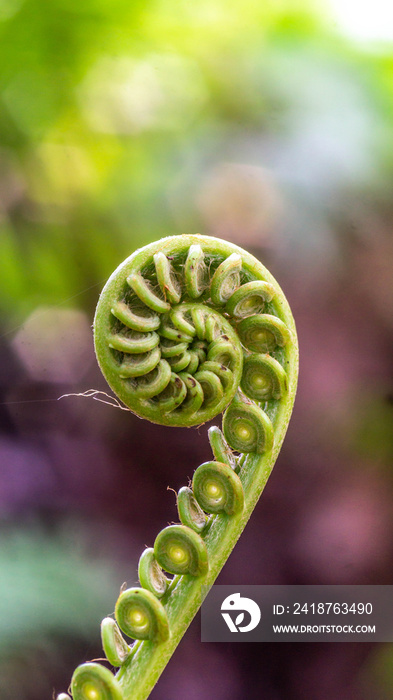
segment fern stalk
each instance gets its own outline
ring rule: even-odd
[[[214,582],[244,528],[262,492],[279,453],[289,421],[296,392],[298,361],[296,330],[289,306],[280,287],[263,265],[241,248],[214,238],[192,235],[168,237],[135,252],[113,273],[101,295],[95,318],[95,344],[98,362],[111,388],[134,413],[158,424],[186,426],[199,425],[224,411],[223,434],[216,426],[208,431],[215,461],[202,464],[195,472],[192,489],[183,486],[178,495],[179,525],[169,526],[159,533],[153,547],[143,552],[139,566],[140,587],[121,592],[115,610],[116,622],[108,617],[102,623],[103,648],[111,664],[119,669],[116,675],[96,663],[81,664],[72,678],[73,700],[146,700],[202,602],[203,594]],[[131,646],[123,639],[122,632],[136,641]],[[164,572],[175,574],[170,580]]]

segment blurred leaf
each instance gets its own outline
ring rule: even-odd
[[[118,588],[113,562],[108,562],[103,559],[89,559],[83,551],[83,540],[78,549],[73,542],[67,543],[64,537],[50,538],[39,533],[24,531],[17,531],[2,535],[0,554],[0,616],[1,622],[0,651],[4,653],[25,645],[26,635],[34,642],[47,639],[50,634],[69,634],[88,638],[102,616],[111,611]]]
[[[75,645],[78,649],[82,640],[89,643],[86,649],[99,647],[99,622],[106,615],[111,612],[119,589],[119,579],[114,562],[88,556],[86,534],[78,527],[78,535],[67,530],[57,537],[49,537],[34,529],[2,533],[0,552],[0,697],[4,700],[39,697],[41,692],[49,698],[50,686],[50,677],[69,675],[70,651]]]

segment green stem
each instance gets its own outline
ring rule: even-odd
[[[280,287],[260,262],[238,247],[217,239],[195,235],[169,237],[135,252],[114,272],[101,294],[95,318],[95,347],[100,366],[114,392],[135,414],[161,424],[183,426],[199,425],[224,411],[223,433],[216,427],[210,428],[209,435],[215,461],[203,463],[195,473],[191,488],[183,486],[178,495],[179,514],[182,524],[169,526],[159,533],[153,546],[142,555],[139,566],[140,587],[122,592],[116,605],[116,623],[103,622],[103,642],[108,658],[123,664],[115,677],[98,664],[81,664],[72,676],[73,700],[145,700],[149,694],[226,561],[250,517],[278,457],[292,410],[297,385],[298,357],[296,331],[290,308]],[[128,636],[140,639],[130,648],[122,639],[120,629]],[[163,571],[177,573],[169,585]],[[232,449],[242,453],[235,458]]]
[[[268,454],[260,456],[252,454],[246,456],[239,475],[245,492],[245,507],[241,514],[233,516],[222,514],[216,516],[205,538],[209,560],[209,570],[206,575],[196,578],[187,575],[178,577],[173,588],[162,598],[168,617],[171,636],[168,641],[160,645],[147,641],[142,642],[136,652],[123,666],[116,676],[122,689],[124,700],[146,700],[202,603],[204,592],[212,586],[241,534],[264,488],[272,470],[284,439],[293,405],[296,390],[298,357],[297,347],[293,344],[288,352],[289,367],[288,378],[288,401],[276,406],[275,415],[269,414],[273,423],[275,436],[275,448]]]

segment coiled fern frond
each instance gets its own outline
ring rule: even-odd
[[[262,264],[241,248],[214,238],[197,235],[181,235],[162,239],[135,252],[111,275],[100,297],[95,318],[95,345],[98,362],[110,386],[123,403],[139,416],[167,426],[197,426],[224,412],[222,430],[215,426],[208,431],[214,459],[197,467],[190,487],[182,487],[178,494],[179,523],[163,529],[141,557],[138,572],[141,587],[122,591],[116,604],[115,619],[105,618],[102,624],[103,649],[111,665],[120,670],[115,674],[96,663],[81,664],[74,673],[71,689],[74,700],[145,700],[201,604],[202,587],[212,585],[243,529],[268,479],[285,435],[296,391],[298,360],[296,331],[290,308],[278,284]],[[136,641],[130,645],[122,635]]]

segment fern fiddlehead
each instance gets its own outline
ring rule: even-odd
[[[222,431],[215,425],[208,430],[214,459],[197,467],[191,485],[180,488],[177,498],[180,524],[170,525],[158,534],[153,546],[143,552],[137,569],[141,587],[122,591],[115,606],[115,620],[106,617],[101,625],[104,651],[110,664],[119,669],[115,675],[97,663],[83,664],[76,669],[71,684],[72,698],[81,700],[145,700],[200,605],[202,586],[212,585],[242,531],[266,483],[284,438],[296,392],[298,357],[296,331],[290,308],[276,281],[259,261],[239,247],[208,236],[184,235],[165,238],[136,251],[112,274],[101,294],[94,321],[96,357],[107,382],[123,403],[139,416],[167,426],[197,426],[224,412]],[[129,646],[121,633],[135,641]]]

